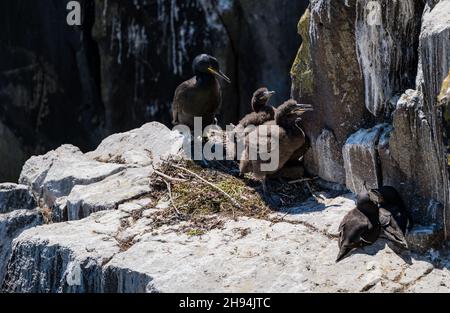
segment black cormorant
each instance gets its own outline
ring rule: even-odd
[[[403,233],[406,234],[406,231],[412,228],[413,224],[411,216],[407,210],[400,195],[397,190],[393,187],[389,186],[384,186],[377,189],[372,189],[373,192],[377,192],[381,195],[379,203],[380,207],[388,211],[393,217]]]
[[[192,131],[194,127],[194,117],[201,117],[203,127],[210,125],[214,122],[215,116],[220,109],[222,99],[222,95],[220,85],[216,78],[220,78],[230,83],[230,79],[220,71],[219,64],[216,58],[206,54],[203,54],[196,57],[193,62],[194,77],[184,82],[177,87],[174,98],[172,111],[173,119],[172,121],[173,125],[187,125]]]
[[[339,253],[336,260],[338,262],[345,258],[354,248],[359,248],[373,244],[379,237],[381,232],[381,227],[379,219],[379,208],[377,202],[379,201],[379,197],[376,193],[364,192],[357,195],[356,207],[347,214],[342,221],[339,227]]]

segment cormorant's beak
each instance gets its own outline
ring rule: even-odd
[[[224,80],[228,83],[229,83],[230,85],[231,81],[225,74],[220,71],[213,69],[215,68],[209,67],[208,70],[210,73]]]
[[[314,111],[312,105],[308,104],[297,104],[295,109],[291,112],[293,113],[296,114],[304,114],[306,112],[310,111]]]
[[[377,204],[381,204],[383,201],[383,197],[378,189],[373,189],[369,191],[368,190],[369,199],[373,202]]]
[[[264,96],[267,100],[271,98],[272,96],[276,94],[276,92],[274,91],[266,91],[265,93],[264,91]]]

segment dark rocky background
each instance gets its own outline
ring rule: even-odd
[[[310,1],[272,0],[140,0],[130,1],[108,0],[81,0],[83,23],[81,27],[67,26],[67,0],[9,0],[0,2],[0,135],[0,181],[16,181],[23,163],[30,155],[43,153],[66,143],[71,143],[86,151],[95,148],[102,138],[109,134],[128,130],[154,120],[170,125],[170,108],[174,90],[179,83],[192,76],[191,61],[195,55],[204,52],[217,56],[225,71],[233,80],[233,85],[225,86],[225,99],[221,120],[223,124],[236,121],[249,110],[249,102],[252,92],[263,84],[279,92],[273,104],[278,104],[290,95],[289,71],[301,39],[296,33],[296,24]]]

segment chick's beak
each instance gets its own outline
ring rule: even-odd
[[[208,70],[210,73],[224,80],[228,83],[229,83],[230,85],[231,81],[225,74],[218,70],[213,69],[215,68],[209,67]]]
[[[274,91],[268,91],[264,92],[264,97],[266,97],[268,99],[272,97],[272,96],[276,94],[276,92]]]
[[[308,104],[297,104],[295,110],[294,108],[293,113],[298,114],[302,114],[309,111],[314,111],[312,105]]]

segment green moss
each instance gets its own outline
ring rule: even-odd
[[[309,22],[310,24],[310,10],[308,9],[301,18],[298,24],[298,32],[301,36],[303,41],[301,46],[294,61],[293,65],[291,69],[291,76],[293,81],[293,85],[300,97],[312,95],[313,91],[313,82],[312,59],[310,53]]]
[[[438,97],[438,103],[440,103],[446,100],[448,100],[445,102],[449,102],[450,98],[449,100],[450,81],[450,69],[448,75],[443,81],[440,93]]]
[[[205,233],[205,231],[201,229],[191,229],[187,231],[186,234],[191,237],[200,236],[204,235]]]
[[[260,193],[260,182],[249,178],[240,178],[233,176],[237,169],[235,163],[216,167],[211,163],[212,168],[203,168],[191,161],[174,160],[163,163],[158,169],[159,174],[155,172],[151,174],[152,199],[154,203],[170,201],[170,205],[164,209],[155,211],[151,218],[152,232],[164,226],[175,226],[172,230],[192,236],[199,236],[213,229],[222,227],[223,223],[230,218],[247,217],[270,220],[271,209],[266,203]],[[297,185],[272,181],[271,186],[271,192],[280,195],[280,199],[284,206],[305,201],[309,194]],[[181,169],[188,169],[191,173]]]
[[[246,185],[247,181],[238,178],[226,173],[201,167],[192,162],[186,162],[180,166],[188,169],[201,177],[211,184],[208,184],[195,177],[190,177],[189,173],[184,176],[188,179],[184,182],[179,181],[171,183],[172,199],[173,204],[180,213],[190,216],[204,216],[213,214],[217,214],[234,217],[243,215],[263,218],[268,215],[270,209],[265,203],[260,194],[255,190]],[[165,174],[176,178],[180,171],[170,166],[170,162],[162,170]],[[232,197],[243,208],[237,208],[223,192]]]

